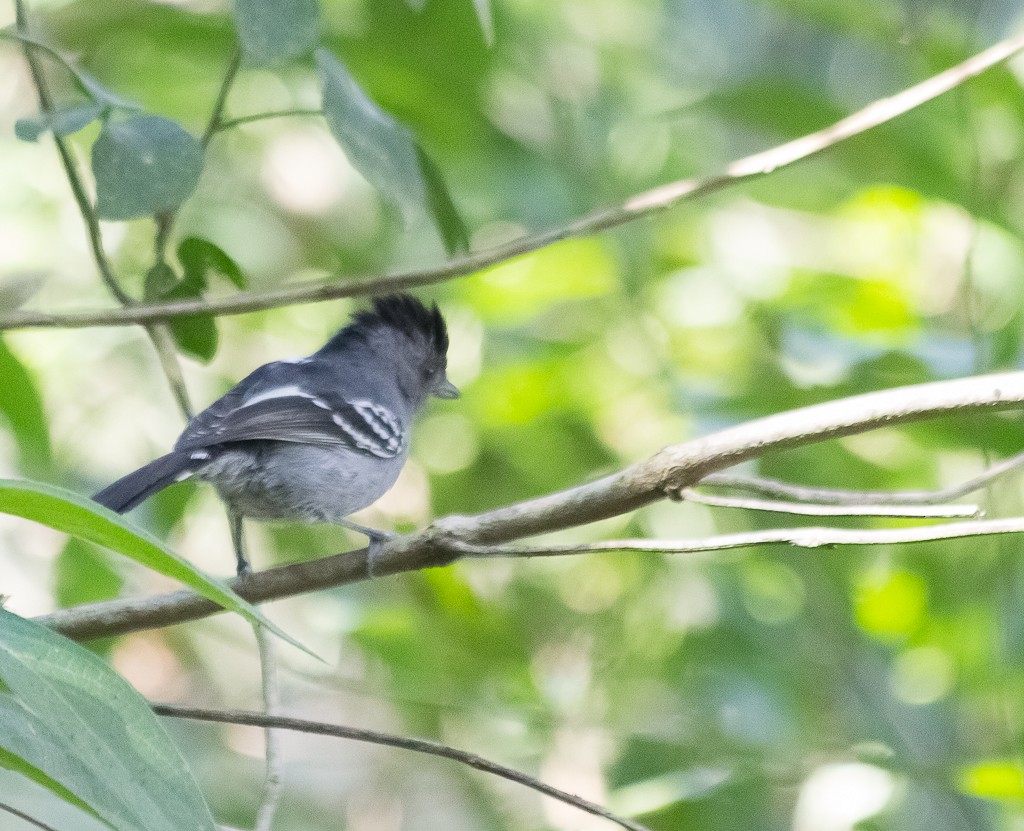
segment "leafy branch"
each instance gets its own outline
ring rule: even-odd
[[[958,64],[892,96],[878,100],[830,126],[768,150],[735,161],[716,175],[679,180],[635,195],[619,205],[584,216],[560,228],[521,238],[477,253],[456,257],[439,266],[380,275],[344,276],[331,280],[299,282],[280,290],[257,294],[241,293],[220,298],[194,298],[157,303],[139,304],[121,309],[59,313],[19,311],[0,316],[0,330],[48,327],[71,328],[128,325],[160,321],[187,314],[231,315],[347,297],[401,290],[458,278],[570,238],[586,236],[617,227],[756,178],[762,177],[826,150],[860,134],[884,124],[952,90],[968,80],[1004,62],[1024,48],[1024,33],[1004,40]]]

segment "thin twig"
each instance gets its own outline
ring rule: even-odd
[[[961,498],[984,487],[993,481],[1024,466],[1024,452],[992,465],[980,474],[961,483],[937,490],[903,491],[864,491],[807,487],[768,479],[721,473],[711,474],[697,483],[698,487],[710,486],[755,493],[765,496],[802,502],[810,502],[834,505],[851,505],[869,503],[884,505],[935,505]]]
[[[1024,401],[1024,371],[937,382],[870,393],[780,413],[667,448],[645,460],[596,481],[473,516],[451,516],[418,533],[401,536],[381,543],[375,552],[374,569],[379,576],[450,564],[461,556],[458,545],[497,545],[541,533],[574,527],[633,511],[693,485],[710,473],[776,451],[935,416],[1019,407]],[[38,620],[70,637],[81,640],[170,625],[219,613],[222,608],[188,590],[149,598],[109,601],[60,611]],[[364,580],[367,575],[366,549],[258,572],[230,585],[248,601],[258,603]]]
[[[636,822],[613,814],[602,807],[577,796],[558,789],[524,773],[476,755],[433,741],[404,737],[378,731],[330,724],[321,722],[243,711],[223,711],[164,704],[152,704],[152,710],[159,715],[178,718],[291,730],[312,734],[350,739],[407,750],[448,759],[525,786],[545,795],[574,806],[586,812],[609,820],[631,831],[649,831],[646,827]]]
[[[257,816],[254,831],[270,831],[282,796],[282,778],[281,774],[282,760],[277,732],[269,725],[264,727],[265,775],[263,794]],[[258,648],[264,709],[265,714],[270,717],[277,716],[281,709],[280,691],[278,684],[278,669],[273,638],[262,625],[254,624],[253,629]]]
[[[260,121],[286,117],[323,116],[323,109],[297,108],[286,110],[263,112],[221,121],[217,127],[215,132],[222,132],[242,125]]]
[[[53,827],[6,803],[0,802],[0,810],[8,813],[28,823],[46,831],[57,831]]]
[[[241,65],[241,51],[236,47],[230,58],[209,118],[200,141],[204,157],[210,141],[220,126],[230,91]],[[154,241],[155,260],[157,264],[166,262],[166,247],[178,214],[176,210],[158,213],[155,217],[156,229]]]
[[[783,544],[806,549],[831,548],[838,546],[900,545],[947,540],[1024,533],[1024,516],[1005,519],[950,523],[926,527],[891,529],[851,529],[820,527],[780,529],[719,535],[689,540],[652,540],[634,539],[601,541],[576,545],[510,546],[486,546],[455,544],[456,549],[466,558],[530,558],[626,551],[673,554],[678,553],[696,553]]]
[[[257,295],[244,293],[214,299],[191,299],[135,306],[131,309],[52,313],[19,311],[0,316],[0,330],[36,327],[76,327],[126,325],[202,312],[220,315],[239,314],[284,306],[405,289],[460,277],[570,238],[594,234],[669,209],[683,201],[699,198],[772,172],[823,151],[861,133],[880,126],[953,89],[965,81],[1007,60],[1024,47],[1024,33],[1004,40],[961,63],[891,97],[881,99],[829,127],[768,150],[733,162],[720,174],[677,181],[633,196],[622,204],[587,215],[560,228],[521,238],[485,251],[450,260],[437,267],[387,274],[299,282],[285,288]]]
[[[711,506],[810,516],[870,516],[904,518],[922,518],[941,519],[978,517],[982,513],[978,505],[910,506],[898,506],[874,504],[857,504],[839,505],[732,497],[702,494],[691,488],[685,488],[681,494],[686,501]]]
[[[230,59],[209,119],[201,139],[201,143],[204,151],[217,131],[223,128],[223,118],[229,93],[241,65],[241,50],[236,48]]]
[[[63,137],[54,133],[53,139],[75,200],[86,227],[93,258],[103,280],[111,294],[124,306],[132,305],[133,299],[122,290],[105,253],[98,218],[89,199],[67,143]],[[49,116],[53,111],[53,103],[45,77],[34,50],[39,45],[23,43],[23,51],[34,82],[42,114]],[[28,21],[24,0],[15,0],[16,24],[18,34],[28,37]]]

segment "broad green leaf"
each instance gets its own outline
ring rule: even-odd
[[[198,282],[205,289],[208,285],[207,272],[212,271],[227,277],[237,288],[244,289],[247,282],[245,276],[239,267],[226,252],[210,241],[196,237],[190,237],[182,240],[177,249],[177,255],[185,274],[185,282]]]
[[[446,250],[450,255],[469,251],[469,233],[454,203],[438,168],[417,142],[416,150],[427,191],[427,201],[437,227],[442,237]]]
[[[290,0],[284,3],[273,0],[235,0],[235,24],[244,55],[254,64],[267,65],[280,64],[309,52],[316,44],[320,32],[318,0]]]
[[[169,321],[169,328],[176,343],[183,352],[202,362],[209,362],[215,356],[219,341],[216,319],[213,315],[205,314],[196,314],[178,316]]]
[[[382,196],[399,207],[407,224],[419,216],[425,207],[426,188],[413,136],[409,130],[377,106],[366,94],[339,61],[328,51],[321,48],[315,54],[323,86],[323,109],[330,129],[351,163],[367,181],[380,191]]]
[[[323,86],[323,109],[328,125],[352,164],[387,200],[398,207],[406,224],[411,224],[426,211],[430,213],[450,254],[468,248],[468,234],[436,166],[423,151],[410,131],[381,109],[370,99],[339,61],[326,49],[318,49],[316,55]]]
[[[126,220],[175,209],[193,193],[198,182],[202,167],[202,150],[198,141],[175,122],[159,116],[140,115],[116,122],[107,122],[93,146],[92,153],[92,166],[97,188],[97,211],[103,219]]]
[[[0,415],[7,421],[18,447],[19,454],[18,461],[21,468],[26,472],[35,474],[47,469],[50,464],[51,449],[47,426],[48,422],[39,393],[31,376],[15,355],[8,349],[4,340],[0,337],[0,378],[4,379],[0,386]]]
[[[0,512],[31,520],[130,557],[145,566],[183,583],[205,597],[231,611],[239,613],[252,623],[262,624],[283,639],[303,650],[309,652],[264,616],[254,607],[220,582],[207,576],[141,529],[134,527],[121,516],[92,501],[72,492],[45,484],[20,480],[0,479]]]
[[[215,823],[196,782],[181,755],[142,697],[97,656],[46,628],[0,608],[0,677],[7,688],[0,695],[0,747],[43,775],[35,781],[56,783],[53,792],[79,805],[83,804],[114,829],[121,831],[213,831]]]

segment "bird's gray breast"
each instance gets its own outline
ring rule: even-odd
[[[392,458],[371,457],[347,447],[326,448],[296,443],[272,441],[252,441],[224,448],[196,476],[214,485],[223,499],[237,512],[254,519],[314,522],[336,522],[376,501],[394,484],[406,460],[407,450]]]

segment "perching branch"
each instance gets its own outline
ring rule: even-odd
[[[317,735],[344,738],[403,749],[448,759],[525,786],[545,795],[574,806],[586,812],[609,820],[631,831],[649,831],[645,826],[611,813],[600,806],[513,769],[473,754],[433,741],[414,739],[362,728],[356,728],[280,716],[270,716],[256,712],[212,710],[163,704],[152,704],[155,713],[169,717],[290,730]]]
[[[401,536],[381,544],[374,558],[375,574],[385,575],[450,564],[474,547],[498,545],[545,532],[574,527],[629,512],[688,489],[709,474],[767,453],[945,414],[1005,409],[1024,405],[1024,371],[910,386],[845,398],[762,418],[667,448],[641,462],[600,480],[473,516],[450,516],[418,533]],[[149,598],[109,601],[56,612],[39,620],[73,639],[84,640],[174,624],[215,614],[223,609],[187,590]],[[367,579],[367,553],[365,549],[259,572],[231,583],[233,589],[252,602],[263,602]]]
[[[1024,48],[1024,33],[1004,40],[961,63],[891,97],[881,99],[829,127],[774,148],[733,162],[720,174],[677,181],[636,195],[618,206],[595,212],[554,230],[520,238],[485,251],[449,260],[440,266],[382,275],[343,277],[327,281],[301,281],[276,291],[257,294],[240,293],[222,298],[180,300],[155,304],[140,304],[127,309],[58,313],[19,311],[0,316],[0,330],[36,327],[79,327],[125,325],[164,320],[183,314],[206,313],[220,315],[239,314],[284,306],[407,289],[464,276],[569,238],[589,235],[643,218],[677,205],[768,174],[834,146],[854,136],[880,126],[953,89],[973,77],[1001,63]]]

